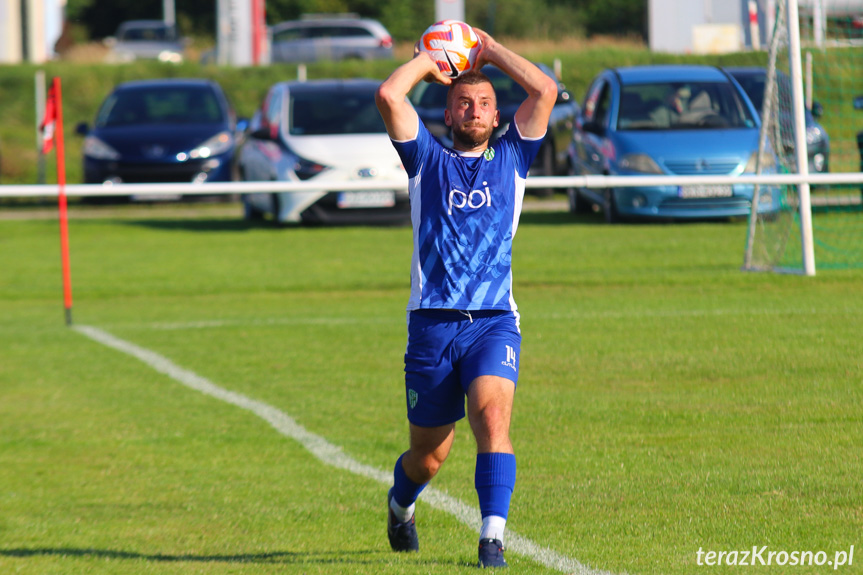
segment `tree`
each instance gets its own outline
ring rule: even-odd
[[[581,34],[643,34],[645,29],[647,0],[465,0],[466,19],[493,34],[504,37],[556,38]],[[298,18],[305,13],[352,13],[380,20],[397,40],[407,41],[418,37],[426,27],[434,22],[434,2],[430,0],[266,0],[267,21],[271,24]],[[131,19],[158,19],[162,17],[163,0],[68,0],[66,11],[71,23],[86,30],[88,37],[101,38],[113,34],[120,22]],[[178,23],[183,34],[214,37],[215,33],[217,0],[175,0]]]

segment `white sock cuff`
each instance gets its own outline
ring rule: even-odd
[[[479,539],[497,539],[503,543],[504,539],[504,533],[507,520],[501,516],[491,515],[483,518],[482,526]]]
[[[398,521],[401,523],[408,521],[414,514],[415,510],[415,502],[406,508],[401,506],[396,502],[395,498],[391,498],[389,506]]]

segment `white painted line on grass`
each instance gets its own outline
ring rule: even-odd
[[[92,326],[74,325],[73,329],[99,343],[134,357],[157,371],[194,390],[251,412],[266,421],[282,434],[298,442],[323,463],[379,482],[389,486],[392,479],[392,474],[361,463],[342,452],[341,448],[330,443],[322,437],[308,431],[287,414],[272,406],[218,386],[198,374],[180,367],[168,359],[152,351],[116,337],[105,331]],[[607,572],[591,569],[576,560],[539,545],[526,538],[507,530],[507,549],[560,572],[582,575],[611,575]],[[435,508],[446,512],[478,532],[482,520],[478,510],[432,487],[427,487],[421,496],[423,500]]]

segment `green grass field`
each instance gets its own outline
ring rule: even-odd
[[[754,546],[781,553],[824,551],[827,561],[855,546],[854,564],[837,567],[838,573],[863,573],[863,364],[861,270],[821,272],[815,277],[741,273],[746,223],[606,226],[599,217],[575,218],[563,213],[524,213],[515,246],[515,293],[522,315],[522,366],[512,426],[520,470],[508,530],[591,569],[633,574],[764,573],[828,573],[832,566],[699,566],[697,552],[751,550]],[[386,483],[328,465],[250,411],[193,390],[128,354],[112,349],[64,325],[57,222],[35,220],[0,220],[0,574],[278,573],[442,574],[474,572],[476,531],[421,498],[418,515],[422,551],[409,557],[390,553],[384,532]],[[75,322],[148,350],[218,386],[280,410],[357,462],[386,474],[407,443],[402,368],[411,237],[409,228],[287,228],[245,224],[237,217],[211,214],[188,219],[152,214],[74,219],[70,227]],[[474,448],[467,424],[459,425],[455,449],[433,487],[474,508],[473,481]],[[512,573],[556,573],[537,558],[509,550]]]

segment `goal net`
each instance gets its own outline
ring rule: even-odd
[[[776,0],[768,47],[768,64],[764,78],[763,102],[754,102],[762,114],[762,143],[777,152],[781,172],[796,174],[832,175],[807,184],[781,187],[782,207],[779,212],[757,213],[757,201],[750,217],[744,269],[810,273],[806,261],[808,217],[811,223],[811,252],[819,269],[863,268],[863,183],[833,183],[830,179],[842,180],[841,175],[860,174],[863,149],[863,41],[863,0]],[[793,16],[798,16],[800,69],[805,107],[804,115],[805,155],[798,153],[795,136],[793,53]],[[798,169],[798,158],[805,158],[805,165]]]

